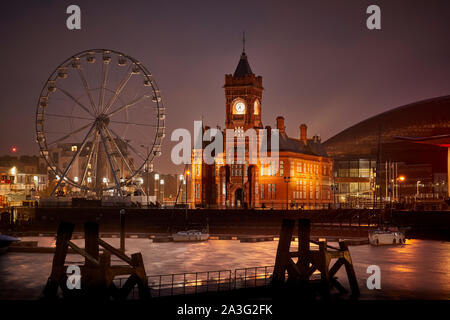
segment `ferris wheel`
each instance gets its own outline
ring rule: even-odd
[[[52,72],[41,92],[36,110],[36,137],[40,152],[57,181],[53,190],[52,195],[63,185],[69,185],[83,192],[94,192],[98,195],[106,191],[122,195],[127,188],[143,188],[135,181],[142,182],[141,174],[144,169],[151,171],[154,158],[161,154],[161,146],[165,133],[165,112],[160,91],[151,73],[137,60],[125,54],[113,50],[93,49],[76,54],[66,60]]]

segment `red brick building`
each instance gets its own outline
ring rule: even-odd
[[[299,126],[299,136],[290,138],[285,131],[284,118],[280,116],[276,118],[276,127],[279,131],[279,157],[277,162],[264,163],[266,159],[259,157],[256,164],[252,164],[249,160],[249,147],[244,132],[249,129],[264,129],[261,121],[263,85],[261,76],[256,76],[252,71],[245,52],[243,52],[233,75],[229,74],[225,75],[225,128],[233,130],[233,135],[229,135],[229,131],[223,130],[224,142],[224,154],[215,154],[215,163],[210,165],[204,163],[202,155],[207,144],[203,143],[202,148],[193,149],[190,184],[190,200],[195,206],[200,207],[234,208],[238,207],[261,208],[294,208],[315,209],[328,208],[333,200],[331,187],[332,181],[332,159],[328,157],[318,136],[307,138],[307,127],[304,123]],[[240,162],[227,163],[226,141],[232,139],[233,148],[237,148],[237,142],[240,137],[245,145],[245,160]],[[265,126],[269,136],[271,131],[269,126]],[[269,147],[268,158],[272,155]],[[203,132],[210,128],[204,127]]]

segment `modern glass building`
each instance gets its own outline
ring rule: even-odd
[[[350,206],[371,206],[369,198],[377,202],[401,202],[413,198],[428,198],[441,199],[446,197],[446,193],[441,190],[447,190],[447,150],[431,144],[421,144],[399,138],[404,137],[421,137],[445,135],[450,133],[450,96],[444,96],[417,102],[396,108],[365,120],[341,132],[324,142],[328,155],[334,158],[334,176],[335,202]]]

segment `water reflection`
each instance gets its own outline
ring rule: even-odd
[[[350,247],[350,250],[362,295],[361,299],[450,299],[450,243],[418,240],[407,240],[406,244],[401,246],[386,246],[374,247],[367,245]],[[126,239],[127,254],[142,252],[147,274],[150,275],[217,270],[233,270],[238,268],[273,265],[278,241],[252,243],[241,243],[237,240],[214,240],[196,243],[154,243],[149,239]],[[53,254],[8,253],[0,257],[0,299],[33,299],[39,296],[50,272]],[[378,265],[381,270],[381,290],[368,290],[365,282],[369,276],[366,272],[368,265]],[[30,237],[22,240],[39,241],[39,246],[55,246],[55,239],[51,237]],[[68,254],[67,261],[73,263],[83,263],[83,259],[78,255]],[[119,238],[107,238],[107,242],[114,246],[119,247]],[[343,269],[337,275],[345,286],[348,286]],[[84,239],[73,240],[81,248],[84,244]],[[294,249],[299,243],[292,243]],[[112,261],[118,263],[117,258]]]

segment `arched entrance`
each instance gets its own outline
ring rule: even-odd
[[[236,189],[234,196],[235,207],[242,207],[243,205],[243,189],[241,188],[237,188],[239,189]]]

